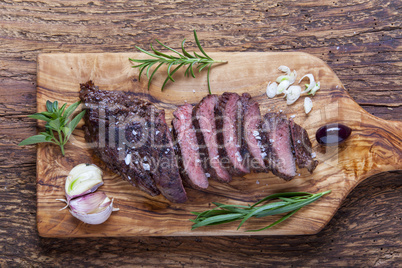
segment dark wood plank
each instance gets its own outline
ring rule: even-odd
[[[288,266],[310,266],[324,263],[333,266],[397,266],[401,258],[401,184],[402,173],[388,173],[370,178],[353,191],[327,227],[316,236],[255,238],[241,237],[214,238],[210,237],[196,238],[70,239],[39,239],[36,229],[36,195],[35,146],[20,148],[16,146],[19,141],[35,132],[35,122],[24,117],[36,110],[35,100],[36,58],[39,52],[122,52],[133,51],[136,44],[146,47],[156,37],[173,46],[186,37],[191,41],[191,30],[196,28],[207,51],[303,51],[317,56],[329,64],[354,99],[371,113],[384,119],[401,121],[401,46],[400,1],[377,0],[373,1],[329,1],[311,2],[289,1],[282,3],[270,1],[187,1],[176,3],[165,1],[115,1],[111,3],[96,1],[4,1],[0,3],[0,147],[0,266],[36,267],[71,265],[158,265],[231,265],[240,266],[264,264]]]

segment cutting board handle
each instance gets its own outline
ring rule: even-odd
[[[363,113],[360,128],[358,128],[354,135],[359,141],[355,151],[359,156],[364,155],[364,158],[357,159],[350,161],[355,165],[360,165],[360,168],[355,170],[361,170],[361,174],[355,174],[359,182],[377,173],[395,170],[402,170],[402,122],[398,121],[391,121],[378,118],[368,113]]]

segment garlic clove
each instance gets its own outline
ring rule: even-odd
[[[277,84],[278,83],[281,83],[282,81],[287,80],[289,81],[290,80],[290,76],[288,75],[282,75],[280,76],[276,79]]]
[[[307,74],[303,76],[299,81],[299,83],[306,77],[308,77],[310,81],[309,85],[308,86],[302,93],[306,93],[311,91],[314,87],[316,85],[314,77],[312,74]]]
[[[291,72],[289,67],[282,65],[278,67],[278,71],[279,70],[285,73],[289,76]]]
[[[285,90],[289,87],[290,83],[288,80],[284,80],[278,85],[276,94],[279,94],[284,93]]]
[[[293,84],[296,80],[297,76],[297,72],[295,69],[291,74],[290,72],[289,79],[290,84]]]
[[[103,185],[102,172],[96,165],[92,164],[79,164],[72,169],[66,179],[65,187],[65,191],[68,202],[69,201],[74,198],[96,191],[97,188]]]
[[[278,84],[275,82],[271,83],[269,83],[267,87],[266,93],[269,98],[274,98],[276,96],[277,88]]]
[[[113,208],[113,200],[108,199],[110,198],[106,198],[111,202],[103,209],[91,214],[73,210],[70,210],[70,213],[76,218],[84,222],[85,223],[95,225],[104,223],[111,215],[113,211],[117,211],[120,209],[116,208]]]
[[[69,205],[71,210],[78,212],[90,214],[91,213],[98,212],[103,209],[110,204],[110,200],[106,195],[104,192],[99,191],[97,192],[92,193],[82,196],[78,197],[74,199],[70,200]],[[109,204],[104,204],[109,200]]]
[[[299,86],[290,86],[287,91],[287,105],[290,105],[294,103],[300,97],[301,93],[301,87]]]
[[[313,106],[313,104],[311,98],[307,97],[305,97],[304,101],[304,105],[305,113],[307,114],[312,110]]]
[[[313,87],[309,93],[310,94],[314,96],[316,92],[320,89],[320,82],[317,82],[315,86]]]

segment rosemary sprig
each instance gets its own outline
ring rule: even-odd
[[[194,66],[201,72],[205,68],[207,68],[207,81],[209,94],[211,94],[210,80],[209,79],[212,65],[216,63],[227,63],[227,61],[218,60],[214,60],[209,56],[206,53],[203,49],[199,41],[195,29],[194,32],[194,38],[197,46],[201,53],[201,54],[193,52],[193,56],[185,50],[184,46],[186,39],[182,40],[181,47],[182,53],[162,43],[158,40],[156,40],[157,43],[176,54],[177,56],[165,54],[155,49],[151,43],[150,45],[152,52],[147,51],[137,46],[135,47],[142,52],[154,58],[152,59],[133,59],[129,58],[130,61],[134,63],[138,63],[138,65],[133,65],[132,68],[139,68],[139,80],[141,79],[141,75],[145,70],[148,81],[148,90],[149,90],[152,79],[154,75],[163,64],[167,65],[167,76],[161,88],[161,92],[169,80],[173,82],[175,81],[172,76],[177,70],[186,65],[188,65],[185,71],[185,76],[191,76],[195,79]],[[157,66],[153,70],[150,75],[150,71],[153,66]]]
[[[237,231],[250,217],[258,217],[256,218],[286,213],[282,218],[267,226],[256,230],[247,230],[247,232],[255,232],[265,230],[274,226],[284,221],[290,217],[303,207],[317,200],[324,195],[329,194],[331,190],[320,193],[314,194],[303,192],[293,192],[273,194],[264,198],[250,206],[234,205],[230,205],[213,202],[216,208],[202,212],[190,212],[198,217],[195,219],[189,219],[194,223],[192,226],[192,230],[199,227],[226,223],[238,220],[242,220],[238,226]],[[259,205],[264,202],[273,199],[280,199],[280,201],[268,203],[263,205]]]
[[[44,142],[48,142],[53,143],[60,146],[63,157],[65,155],[64,146],[67,142],[78,123],[81,120],[85,113],[85,110],[81,112],[74,118],[69,118],[73,113],[80,103],[79,101],[73,104],[66,108],[67,104],[66,102],[60,109],[57,101],[53,102],[53,103],[48,100],[47,99],[46,106],[47,111],[30,115],[28,117],[39,120],[42,120],[47,122],[45,126],[45,132],[40,132],[40,134],[32,136],[24,140],[18,144],[20,146],[41,143]],[[56,136],[54,132],[58,133]]]

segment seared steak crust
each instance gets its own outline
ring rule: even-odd
[[[137,98],[128,92],[110,91],[101,91],[90,81],[81,85],[80,97],[84,104],[87,111],[84,117],[84,128],[86,141],[91,143],[95,152],[106,164],[110,169],[119,174],[126,180],[153,196],[162,193],[170,202],[183,202],[187,200],[186,194],[183,188],[174,152],[171,135],[164,119],[164,111],[158,109],[151,103]]]

